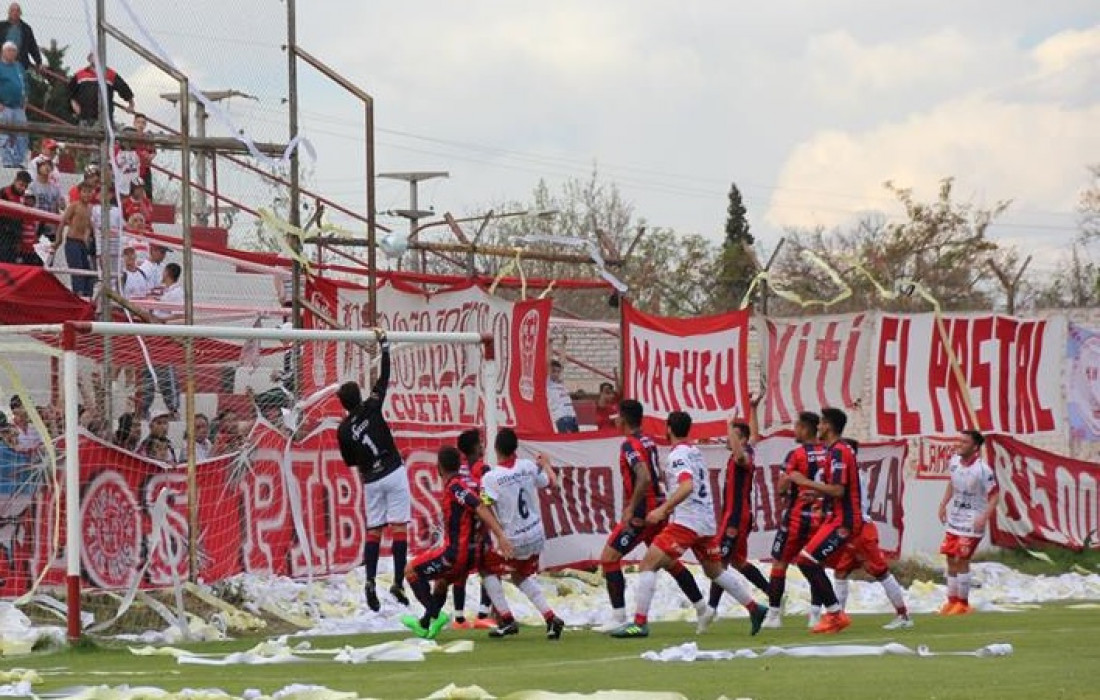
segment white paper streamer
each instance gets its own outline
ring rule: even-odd
[[[942,656],[961,656],[984,657],[1007,656],[1013,653],[1013,645],[1002,643],[991,644],[972,651],[948,652],[933,652],[924,644],[915,649],[896,643],[880,645],[811,645],[784,647],[771,646],[760,652],[749,649],[727,650],[700,650],[694,641],[658,651],[645,651],[640,657],[648,661],[671,662],[721,661],[739,659],[752,659],[781,656],[798,658],[847,657],[902,655],[925,657]]]
[[[597,244],[593,241],[572,237],[541,235],[534,235],[520,236],[513,239],[514,244],[521,245],[536,243],[546,243],[551,245],[585,249],[596,266],[600,276],[615,288],[618,292],[623,293],[628,291],[627,285],[607,271],[605,262]]]

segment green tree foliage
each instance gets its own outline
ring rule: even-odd
[[[1036,305],[1042,308],[1085,307],[1100,305],[1100,268],[1094,261],[1095,250],[1100,239],[1100,163],[1089,167],[1089,183],[1082,191],[1078,205],[1080,230],[1079,237],[1052,274],[1045,278],[1044,283],[1038,284]]]
[[[59,45],[56,39],[51,39],[49,46],[42,49],[44,63],[52,75],[40,75],[30,72],[28,104],[68,123],[72,122],[72,115],[67,92],[67,83],[72,74],[65,62],[65,57],[70,47]],[[32,121],[54,121],[32,111],[28,109],[28,119]]]
[[[739,190],[734,182],[729,191],[725,236],[718,263],[718,287],[715,302],[718,307],[724,309],[738,308],[759,268],[753,247],[755,240],[751,232],[746,210]]]

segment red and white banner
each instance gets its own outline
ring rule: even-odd
[[[561,486],[558,492],[543,499],[542,512],[549,539],[542,558],[544,569],[591,565],[599,561],[600,553],[622,510],[624,496],[618,472],[619,437],[582,437],[521,441],[521,452],[530,457],[546,453],[559,471]],[[858,458],[870,492],[871,514],[878,526],[883,550],[892,556],[899,554],[904,527],[904,466],[907,449],[906,442],[861,445]],[[756,528],[750,537],[749,556],[760,559],[768,558],[781,514],[775,487],[786,456],[795,444],[792,438],[775,436],[762,440],[756,447],[757,469],[755,481],[754,514]],[[710,471],[711,488],[721,495],[728,450],[717,445],[703,445],[702,449]],[[640,559],[645,550],[637,550],[631,560]]]
[[[378,289],[378,325],[388,330],[403,331],[491,333],[494,338],[498,370],[497,385],[489,389],[498,399],[497,413],[500,425],[517,427],[527,434],[553,431],[546,400],[547,366],[547,338],[552,301],[548,299],[514,302],[489,295],[477,286],[467,285],[429,295],[410,287],[385,284]],[[394,348],[390,391],[386,404],[386,419],[397,428],[451,429],[484,426],[482,347],[466,345],[438,344]],[[370,355],[362,348],[344,344],[308,344],[305,353],[306,392],[351,379],[365,386],[369,384]],[[312,280],[307,293],[311,302],[348,330],[367,329],[368,289],[329,280]],[[324,326],[312,318],[309,327]]]
[[[855,408],[863,394],[863,385],[872,333],[872,319],[867,313],[801,320],[765,320],[766,340],[766,392],[761,427],[766,430],[776,427],[790,427],[800,410],[819,412],[823,407]]]
[[[916,478],[924,480],[945,480],[949,478],[948,466],[951,459],[956,453],[957,438],[928,436],[920,438],[918,442],[918,460],[916,468]]]
[[[987,442],[987,453],[996,472],[1001,497],[991,528],[991,539],[994,545],[1008,547],[1053,545],[1075,549],[1100,548],[1100,496],[1097,485],[1100,480],[1100,465],[1077,460],[1036,449],[1012,438],[993,435]]]
[[[305,577],[344,573],[360,565],[364,540],[363,489],[357,473],[342,462],[332,427],[289,445],[285,436],[260,423],[250,436],[250,450],[198,464],[198,577],[209,583],[243,572]],[[189,577],[187,469],[153,463],[87,436],[80,441],[82,561],[85,583],[96,588],[164,587]],[[585,566],[595,562],[621,511],[623,502],[618,466],[619,437],[555,437],[520,441],[524,454],[548,453],[559,470],[561,486],[541,503],[548,540],[541,564],[547,569]],[[61,584],[64,576],[63,537],[54,545],[56,505],[64,502],[64,494],[41,483],[22,495],[0,495],[4,518],[0,533],[0,596],[13,597],[27,592],[44,567],[50,567],[44,583]],[[427,439],[400,439],[414,502],[409,542],[414,552],[437,545],[440,529],[439,492],[442,486],[435,466],[437,447],[455,437],[442,433]],[[884,549],[894,552],[901,546],[904,442],[861,447],[859,458],[869,484],[873,516],[878,522]],[[773,486],[793,440],[773,436],[758,444],[755,510],[756,530],[750,538],[750,555],[761,558],[768,555],[779,515]],[[714,492],[720,493],[727,450],[709,445],[704,448]]]
[[[748,311],[737,311],[719,315],[686,319],[663,318],[644,314],[628,304],[623,306],[624,326],[624,396],[640,401],[646,408],[646,430],[658,435],[664,435],[664,420],[671,411],[685,411],[693,416],[692,436],[700,439],[725,435],[727,419],[736,408],[745,414],[748,404],[747,348],[750,316]]]
[[[960,385],[932,314],[902,316],[886,314],[879,318],[875,347],[873,433],[886,437],[951,434],[964,429],[1025,435],[1050,433],[1066,429],[1060,383],[1066,331],[1066,319],[1026,320],[1003,316],[949,316],[942,320],[965,385]],[[972,422],[967,407],[966,396],[977,416],[977,426]]]

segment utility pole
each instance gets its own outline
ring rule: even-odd
[[[420,182],[440,178],[449,178],[449,173],[444,171],[412,171],[404,172],[379,173],[378,177],[405,181],[409,183],[409,208],[394,211],[397,215],[409,220],[409,230],[408,239],[410,243],[415,242],[419,220],[433,215],[435,211],[419,209],[418,200],[418,186]],[[423,273],[425,266],[425,253],[421,251],[419,270]]]
[[[196,157],[196,181],[199,186],[197,193],[197,204],[195,214],[196,223],[202,226],[207,226],[209,222],[210,210],[205,190],[209,189],[207,185],[208,173],[207,160],[208,156],[205,151],[199,151]],[[237,97],[259,101],[256,97],[236,90],[203,91],[202,95],[208,100],[215,103]],[[205,104],[199,100],[194,100],[197,138],[202,139],[206,138],[206,126],[208,115]],[[178,91],[171,93],[162,93],[160,97],[173,104],[177,104],[180,98]]]

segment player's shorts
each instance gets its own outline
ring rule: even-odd
[[[940,553],[952,558],[970,560],[977,549],[981,541],[982,537],[970,537],[948,532],[945,536],[940,548]]]
[[[823,565],[839,553],[853,536],[858,536],[858,532],[854,533],[840,522],[828,520],[814,534],[803,548],[800,559],[806,563]]]
[[[475,545],[466,547],[439,547],[424,551],[414,558],[410,564],[409,569],[417,579],[428,581],[442,580],[448,583],[466,579],[470,573],[478,568],[481,558]]]
[[[528,578],[535,575],[539,572],[539,566],[540,554],[535,554],[520,558],[518,550],[515,557],[508,559],[503,558],[497,551],[490,549],[484,553],[480,569],[483,574],[490,574],[498,576],[511,575],[520,578]]]
[[[655,538],[652,545],[674,559],[679,559],[688,551],[693,552],[700,563],[707,561],[720,562],[722,558],[717,537],[710,535],[703,536],[682,525],[673,523],[665,526]]]
[[[619,523],[611,533],[606,544],[623,556],[627,555],[640,544],[651,545],[664,526],[663,524],[655,525],[648,525],[643,522],[637,526],[632,522],[627,524]]]
[[[368,529],[380,527],[390,524],[405,524],[411,520],[411,496],[406,467],[402,466],[396,470],[375,482],[364,483],[366,521]]]
[[[779,526],[774,539],[771,552],[772,560],[787,564],[793,563],[798,557],[801,551],[810,539],[812,533],[811,522],[810,518],[799,515],[789,518]]]
[[[888,571],[888,566],[880,546],[877,526],[872,522],[865,521],[858,535],[851,538],[839,552],[828,559],[825,564],[834,568],[836,575],[843,578],[861,566],[868,574],[877,579],[885,575]]]
[[[719,547],[722,560],[728,564],[741,564],[747,561],[748,541],[751,527],[739,527],[736,534],[732,537],[724,534],[719,535]]]

